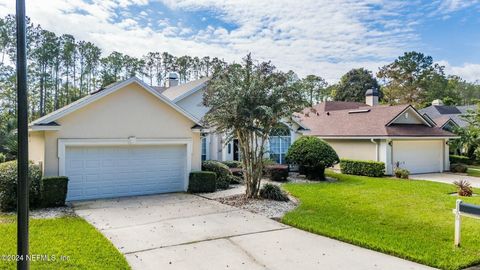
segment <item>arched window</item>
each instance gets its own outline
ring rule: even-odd
[[[290,147],[291,141],[290,129],[284,124],[278,124],[270,133],[269,138],[269,142],[270,158],[280,164],[285,164],[285,156],[288,149]]]

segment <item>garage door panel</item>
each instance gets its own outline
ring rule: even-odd
[[[118,146],[66,147],[65,174],[70,178],[67,200],[77,200],[126,196],[183,191],[184,187],[186,163],[186,147],[182,145],[171,145],[167,146]]]
[[[426,173],[443,171],[443,141],[437,140],[411,141],[405,140],[407,141],[393,141],[393,162],[394,166],[398,162],[401,168],[406,168],[412,173]]]

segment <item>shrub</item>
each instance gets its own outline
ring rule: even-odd
[[[286,160],[291,164],[299,165],[306,174],[307,178],[315,180],[325,180],[324,174],[325,168],[330,167],[339,162],[338,155],[332,147],[324,141],[316,137],[304,136],[295,141],[290,147],[286,156]]]
[[[231,168],[229,169],[231,173],[235,176],[237,176],[243,178],[243,174],[244,172],[242,168]]]
[[[263,167],[262,172],[263,170],[263,175],[268,175],[267,167],[273,165],[277,165],[277,163],[273,160],[268,158],[264,158],[263,161]]]
[[[341,173],[345,174],[358,175],[374,177],[380,177],[384,175],[385,171],[385,163],[381,162],[372,161],[356,160],[345,159],[341,159],[340,164]]]
[[[398,168],[397,167],[394,171],[395,176],[398,178],[404,179],[408,179],[409,177],[410,172],[406,169]]]
[[[216,185],[218,189],[224,189],[228,188],[232,174],[227,166],[218,161],[211,160],[207,160],[202,163],[202,169],[203,171],[207,171],[214,172],[216,175]]]
[[[260,190],[260,196],[265,199],[273,200],[278,201],[289,201],[289,199],[285,192],[283,192],[279,186],[272,184],[265,184]]]
[[[243,177],[241,177],[236,175],[232,175],[230,176],[229,177],[229,183],[232,184],[239,184],[243,183]]]
[[[220,162],[225,165],[229,168],[242,168],[243,166],[242,162],[238,161],[230,160],[231,161],[226,161]]]
[[[289,175],[289,167],[286,165],[270,165],[266,167],[267,175],[268,175],[270,180],[275,181],[286,181]]]
[[[61,176],[59,177],[47,177],[42,179],[40,184],[41,196],[41,202],[42,206],[46,207],[50,207],[61,206],[65,205],[66,195],[67,197],[68,181],[68,177]]]
[[[8,161],[10,162],[0,163],[0,210],[5,211],[11,211],[16,209],[17,201],[17,161]],[[40,198],[40,180],[42,176],[41,170],[39,166],[29,163],[29,173],[28,177],[29,185],[29,199],[30,207],[34,208],[39,206]]]
[[[450,167],[450,171],[454,173],[466,173],[468,171],[468,167],[462,164],[451,164]]]
[[[191,172],[189,178],[189,184],[188,191],[194,193],[210,192],[214,192],[216,189],[216,175],[214,172],[206,171],[199,171],[195,172]]]
[[[457,187],[458,192],[457,190],[459,196],[464,196],[469,197],[473,195],[473,191],[470,183],[466,180],[459,180],[461,181],[456,181],[452,183]]]
[[[450,155],[450,162],[452,163],[459,164],[463,164],[472,165],[476,162],[470,159],[470,158],[466,156],[456,155]]]
[[[6,157],[5,154],[1,153],[0,154],[0,163],[4,163],[6,161]]]

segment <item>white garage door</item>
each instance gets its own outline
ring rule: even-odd
[[[183,191],[186,174],[186,147],[180,145],[170,146],[116,146],[66,147],[65,166],[65,173],[69,178],[67,200],[81,200],[150,194]]]
[[[407,141],[393,141],[393,162],[394,166],[398,161],[401,168],[406,168],[412,173],[421,173],[440,172],[443,168],[443,141],[439,140],[433,141]]]

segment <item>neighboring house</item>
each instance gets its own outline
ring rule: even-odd
[[[43,167],[44,176],[64,175],[69,177],[67,200],[78,200],[137,195],[170,192],[187,191],[189,171],[201,169],[201,124],[199,119],[176,104],[153,88],[136,78],[132,78],[125,81],[111,85],[87,96],[65,107],[34,121],[30,125],[29,141],[30,145],[29,158]]]
[[[401,168],[406,168],[412,173],[418,173],[441,172],[449,170],[449,151],[448,140],[456,136],[455,135],[437,126],[423,116],[415,109],[409,105],[388,106],[378,105],[378,95],[376,91],[368,90],[366,98],[366,104],[353,102],[324,102],[295,115],[298,121],[308,129],[302,134],[320,137],[329,143],[337,152],[340,158],[347,158],[361,160],[371,160],[384,162],[386,166],[386,173],[391,175],[397,163]]]
[[[442,101],[437,99],[432,102],[432,105],[418,111],[425,116],[432,120],[438,126],[444,129],[449,131],[453,131],[456,126],[465,127],[469,124],[463,119],[462,115],[466,115],[469,111],[476,110],[477,106],[476,105],[458,106],[450,106],[444,105]]]

